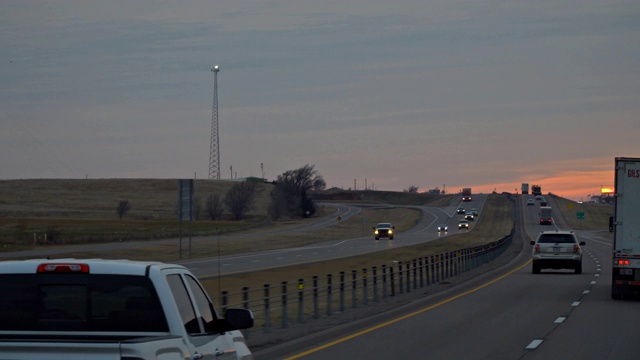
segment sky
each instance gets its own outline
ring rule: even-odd
[[[416,185],[420,191],[437,188],[451,194],[470,186],[474,192],[518,192],[521,183],[540,184],[543,191],[579,201],[613,186],[614,157],[640,157],[640,2],[633,0],[420,0],[306,1],[302,0],[128,1],[18,1],[0,1],[0,179],[61,178],[208,178],[213,112],[214,64],[221,67],[217,76],[220,177],[224,179],[257,176],[272,180],[284,172],[312,164],[330,187],[400,191]]]

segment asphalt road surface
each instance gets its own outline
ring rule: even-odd
[[[577,231],[579,238],[585,242],[582,274],[574,274],[572,270],[545,270],[535,275],[531,273],[529,241],[541,230],[567,229],[564,219],[555,214],[553,226],[539,226],[538,207],[525,206],[527,196],[523,196],[519,216],[519,239],[522,243],[523,251],[507,265],[435,295],[427,296],[379,315],[336,327],[255,353],[255,359],[498,359],[638,359],[638,351],[640,308],[638,301],[620,301],[610,299],[611,269],[611,242],[605,231]]]

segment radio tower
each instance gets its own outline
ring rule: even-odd
[[[215,65],[210,69],[214,74],[214,88],[213,95],[212,118],[210,146],[209,169],[209,179],[220,179],[220,164],[219,141],[218,118],[218,105],[217,82],[217,75],[219,71],[219,65]]]

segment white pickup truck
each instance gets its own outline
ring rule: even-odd
[[[227,309],[224,317],[220,316],[198,280],[184,266],[153,262],[143,262],[123,260],[76,259],[0,261],[0,359],[98,359],[136,360],[147,359],[251,359],[252,355],[240,330],[253,327],[253,315],[248,309]]]

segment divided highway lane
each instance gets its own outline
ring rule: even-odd
[[[423,215],[415,227],[407,231],[396,234],[395,240],[374,240],[372,234],[358,238],[334,240],[303,247],[234,255],[216,258],[182,261],[181,264],[189,268],[196,276],[200,277],[262,270],[271,268],[326,260],[364,254],[397,247],[412,245],[433,240],[443,235],[436,232],[437,224],[446,223],[454,230],[449,233],[457,233],[457,216],[455,211],[460,204],[456,203],[447,207],[407,206],[421,210]],[[476,207],[482,215],[482,207],[486,199],[486,195],[476,195],[474,202],[463,203],[470,207]],[[357,210],[341,208],[343,213],[355,213]],[[316,231],[312,224],[302,229],[306,231]],[[357,207],[388,206],[392,205],[358,205]],[[355,207],[341,204],[348,208]],[[301,231],[300,227],[294,231]],[[269,234],[270,238],[274,234]]]
[[[308,338],[255,354],[255,358],[317,359],[340,358],[387,359],[391,358],[414,359],[432,358],[439,359],[637,359],[637,321],[640,317],[640,308],[637,301],[618,301],[610,299],[611,240],[605,231],[580,231],[577,235],[587,243],[583,263],[583,273],[578,275],[569,270],[547,270],[535,275],[531,273],[530,248],[526,235],[521,238],[524,250],[508,266],[486,274],[441,293],[412,302],[401,309],[327,331]],[[528,228],[536,228],[536,219],[526,214],[526,207],[522,217]]]

